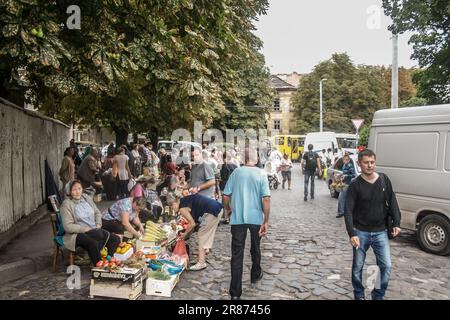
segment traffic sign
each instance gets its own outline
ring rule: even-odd
[[[364,121],[364,119],[352,119],[352,122],[356,129],[358,131]]]

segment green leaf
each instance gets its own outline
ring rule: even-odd
[[[2,30],[4,36],[7,37],[11,37],[17,35],[17,34],[19,30],[19,25],[15,24],[7,24],[9,25],[5,25]]]
[[[13,0],[9,0],[6,5],[7,12],[8,12],[16,16],[18,16],[22,9],[22,5],[17,1]]]

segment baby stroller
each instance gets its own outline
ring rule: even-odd
[[[265,167],[264,168],[266,172],[268,178],[269,186],[270,189],[274,189],[276,190],[281,182],[280,181],[277,171],[277,169],[272,163],[270,160],[265,163]]]

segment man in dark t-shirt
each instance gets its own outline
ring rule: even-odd
[[[313,151],[314,146],[310,143],[308,146],[308,151],[304,153],[302,160],[302,165],[304,176],[304,201],[307,201],[308,191],[309,180],[311,180],[310,195],[311,199],[314,199],[314,181],[317,168],[320,176],[322,168],[321,170],[320,158],[317,153]]]
[[[375,173],[376,154],[372,151],[367,149],[358,154],[358,162],[362,172],[360,176],[351,182],[347,191],[345,202],[345,224],[350,238],[350,242],[353,247],[352,282],[355,300],[365,300],[365,295],[362,276],[366,253],[371,246],[375,254],[380,276],[371,294],[373,300],[383,300],[387,288],[391,270],[391,262],[388,232],[394,237],[400,233],[400,224],[401,216],[395,194],[392,189],[392,185],[388,177],[384,173]],[[390,230],[389,224],[392,224],[392,230]]]
[[[222,214],[222,204],[211,198],[198,193],[189,195],[178,200],[173,194],[168,197],[168,204],[175,212],[179,212],[189,223],[185,232],[179,235],[183,238],[192,231],[192,230],[198,223],[200,226],[198,232],[198,260],[196,264],[190,267],[190,270],[195,271],[203,270],[207,267],[206,262],[206,252],[211,250],[213,243],[216,230]]]

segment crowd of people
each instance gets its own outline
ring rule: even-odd
[[[180,161],[178,152],[169,153],[162,148],[155,154],[150,143],[116,147],[111,143],[103,162],[97,149],[89,148],[81,155],[74,143],[64,151],[60,174],[66,197],[60,209],[65,232],[64,245],[73,251],[78,245],[87,251],[93,264],[101,260],[100,250],[105,247],[111,256],[121,241],[129,237],[142,238],[144,233],[143,222],[155,209],[150,203],[156,203],[160,214],[164,205],[188,221],[187,229],[178,236],[183,239],[196,230],[198,237],[197,262],[190,267],[193,272],[207,268],[207,257],[213,247],[214,237],[220,221],[231,226],[231,279],[229,292],[232,299],[240,299],[242,288],[243,260],[247,230],[250,231],[252,268],[250,282],[255,283],[262,278],[260,241],[269,230],[270,192],[267,167],[275,168],[282,173],[282,187],[291,190],[292,162],[288,155],[273,150],[267,155],[266,170],[262,170],[257,151],[246,147],[243,159],[240,159],[236,150],[226,151],[196,147],[191,150],[188,161]],[[373,247],[381,275],[381,285],[372,291],[372,299],[382,299],[387,288],[391,267],[388,238],[400,232],[400,211],[388,176],[374,172],[376,157],[372,150],[361,150],[358,155],[358,162],[362,173],[357,177],[349,155],[341,151],[323,150],[321,155],[313,151],[313,145],[307,145],[308,150],[303,153],[301,163],[304,175],[304,200],[314,199],[314,177],[340,157],[343,158],[344,187],[339,196],[337,217],[345,216],[345,222],[353,251],[352,280],[355,299],[364,299],[364,288],[362,284],[362,272],[367,249]],[[101,188],[101,175],[110,177],[116,187],[113,199],[114,203],[104,212],[99,211],[94,201],[84,191],[89,188]],[[388,219],[391,223],[391,229],[385,224]],[[164,203],[156,201],[164,197]]]

